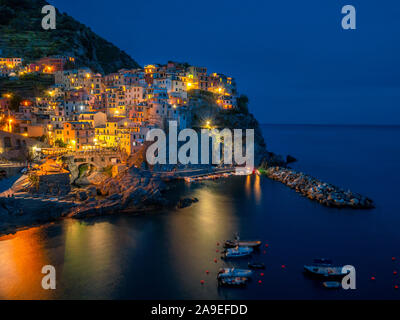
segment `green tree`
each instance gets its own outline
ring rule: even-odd
[[[67,146],[68,145],[61,140],[62,139],[57,139],[55,142],[55,146],[62,148],[66,148]]]

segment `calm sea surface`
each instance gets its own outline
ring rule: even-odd
[[[281,184],[262,177],[233,177],[220,181],[189,185],[182,184],[176,187],[189,196],[197,197],[200,201],[189,208],[155,213],[144,216],[125,215],[79,221],[69,220],[19,232],[12,236],[0,237],[0,299],[56,298],[71,299],[310,299],[400,299],[400,289],[394,289],[395,284],[400,284],[400,275],[393,275],[394,270],[400,271],[400,212],[399,208],[400,160],[400,127],[301,126],[264,126],[263,130],[269,149],[285,155],[289,153],[300,160],[293,167],[324,180],[366,195],[374,199],[377,207],[371,211],[326,208],[303,197]],[[242,238],[261,239],[270,246],[264,251],[264,247],[252,258],[267,264],[263,277],[259,271],[246,289],[218,289],[215,279],[218,268],[227,265],[220,260],[217,243],[230,238],[238,231]],[[357,276],[357,290],[325,290],[319,282],[305,277],[302,272],[304,265],[319,257],[331,258],[338,264],[355,265]],[[49,264],[55,266],[57,271],[57,290],[50,292],[41,289],[41,267]],[[248,259],[241,259],[229,265],[246,266]]]

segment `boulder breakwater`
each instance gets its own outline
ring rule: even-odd
[[[323,182],[306,174],[288,168],[276,167],[271,167],[266,170],[266,175],[273,180],[279,181],[311,200],[317,201],[322,204],[329,207],[345,208],[366,209],[375,208],[372,200],[366,197],[348,190],[346,191],[338,187],[328,183]]]

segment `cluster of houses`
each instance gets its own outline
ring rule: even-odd
[[[26,74],[37,73],[42,73],[53,74],[58,71],[63,71],[65,66],[68,62],[72,67],[75,63],[75,57],[55,56],[51,57],[44,57],[37,60],[31,63],[24,64],[22,58],[14,57],[8,58],[4,57],[0,57],[0,77],[18,77]]]
[[[0,64],[4,62],[9,67],[19,74],[38,72],[54,74],[56,84],[47,90],[45,95],[24,100],[20,104],[18,112],[12,112],[9,107],[13,92],[4,94],[0,100],[0,121],[3,125],[1,130],[20,134],[26,137],[44,137],[53,148],[61,148],[77,151],[108,149],[119,149],[129,155],[144,143],[146,133],[153,128],[163,128],[170,120],[177,121],[179,129],[190,127],[190,113],[191,105],[190,92],[194,90],[211,93],[218,105],[224,109],[236,109],[236,85],[233,78],[217,73],[208,74],[206,68],[175,62],[169,62],[163,65],[147,65],[143,68],[128,70],[124,69],[104,76],[94,72],[88,68],[64,69],[66,62],[74,64],[74,57],[45,57],[32,64],[22,66],[22,60],[17,58],[0,58]]]

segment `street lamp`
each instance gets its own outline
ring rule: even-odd
[[[12,119],[8,119],[8,122],[9,126],[8,124],[9,129],[8,127],[9,130],[8,130],[11,134],[12,130],[12,124],[13,120]]]

